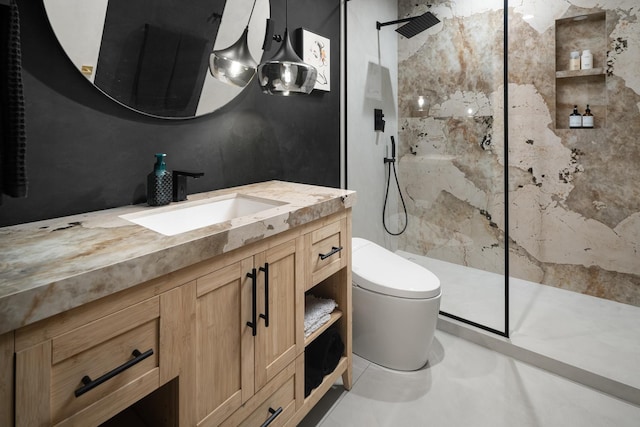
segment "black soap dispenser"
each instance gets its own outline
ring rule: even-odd
[[[163,153],[159,153],[154,155],[156,156],[156,162],[154,167],[154,171],[147,176],[147,203],[151,206],[159,206],[169,204],[172,200],[173,186],[172,173],[166,170],[166,165],[164,159],[167,155]]]

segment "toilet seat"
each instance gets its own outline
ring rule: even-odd
[[[362,288],[385,295],[411,299],[426,299],[440,296],[440,281],[432,272],[372,242],[359,238],[352,238],[352,279],[354,284]]]

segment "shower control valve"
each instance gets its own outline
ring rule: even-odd
[[[385,123],[384,116],[382,109],[374,109],[374,130],[376,131],[380,131],[384,132],[385,127]]]

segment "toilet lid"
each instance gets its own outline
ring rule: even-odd
[[[440,281],[433,273],[423,267],[404,258],[372,242],[359,238],[352,238],[352,281],[358,286],[381,294],[412,299],[424,299],[436,297],[440,294]]]

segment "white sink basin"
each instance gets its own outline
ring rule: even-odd
[[[209,199],[151,209],[147,209],[143,211],[119,216],[124,219],[165,235],[170,236],[238,218],[253,215],[286,204],[286,203],[274,200],[236,194],[232,194],[213,199]]]

